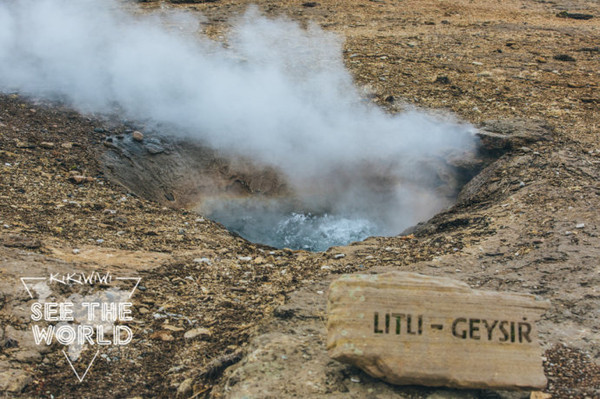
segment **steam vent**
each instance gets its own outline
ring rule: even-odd
[[[600,231],[600,111],[600,3],[587,1],[381,0],[314,1],[230,0],[0,0],[0,397],[15,398],[337,399],[341,398],[506,399],[600,398]]]

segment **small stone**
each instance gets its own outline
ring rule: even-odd
[[[96,128],[94,128],[94,132],[99,133],[104,133],[105,131],[105,129],[98,127]]]
[[[144,314],[146,314],[150,311],[147,308],[142,306],[138,310],[139,313],[143,315]]]
[[[548,393],[546,393],[539,391],[532,391],[530,395],[530,399],[551,399],[552,397],[552,395]]]
[[[170,332],[165,330],[161,330],[161,331],[154,332],[154,333],[150,335],[150,339],[152,339],[164,341],[169,342],[167,341],[172,341],[175,339],[174,338]]]
[[[483,64],[482,62],[474,61],[473,60],[472,64],[478,66],[482,66]]]
[[[61,147],[65,149],[71,149],[73,147],[73,143],[70,142],[66,142],[61,144]]]
[[[334,259],[340,259],[345,257],[346,255],[342,253],[339,253],[334,255]]]
[[[580,223],[575,226],[577,230],[578,229],[582,229],[586,226],[585,225],[584,223]]]
[[[446,76],[437,76],[434,82],[434,83],[443,84],[450,84],[450,79]]]
[[[536,62],[541,63],[547,63],[547,60],[543,57],[537,57],[536,60]]]
[[[75,254],[75,255],[80,253],[80,250],[76,248],[72,250],[72,253]]]
[[[576,60],[575,58],[569,55],[565,54],[558,54],[560,55],[555,55],[553,58],[556,60],[566,62],[575,62]]]
[[[51,142],[41,142],[40,145],[41,148],[50,149],[54,148],[55,146],[55,144]]]
[[[9,247],[21,248],[34,249],[40,248],[42,244],[40,240],[20,235],[11,235],[3,240],[2,245]]]
[[[31,143],[19,141],[16,142],[16,147],[19,148],[26,149],[35,148],[35,145]]]
[[[175,326],[168,324],[163,324],[162,327],[163,329],[175,332],[179,332],[184,330],[183,328]]]
[[[593,18],[594,17],[592,14],[578,13],[571,13],[566,11],[562,11],[555,15],[560,18],[569,18],[579,20],[588,20]]]
[[[202,328],[200,327],[188,331],[184,334],[184,338],[187,339],[193,339],[198,337],[202,337],[202,338],[206,337],[210,337],[212,334],[210,330],[206,328]]]
[[[42,360],[42,356],[38,351],[34,350],[24,350],[16,353],[15,358],[17,361],[27,363],[38,363]]]
[[[69,177],[70,178],[68,179],[77,184],[80,184],[85,182],[88,181],[87,177],[82,175],[73,175]]]
[[[144,135],[139,131],[134,131],[132,134],[133,141],[134,140],[139,142],[143,141]]]
[[[190,396],[192,392],[193,388],[193,380],[192,378],[188,378],[183,381],[179,386],[177,390],[177,398],[186,398]]]

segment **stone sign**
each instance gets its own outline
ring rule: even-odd
[[[446,278],[430,277],[414,273],[392,272],[378,275],[346,275],[331,283],[328,304],[328,334],[327,349],[332,358],[358,366],[372,376],[394,384],[407,385],[445,386],[460,388],[529,389],[546,387],[546,381],[542,368],[541,351],[537,341],[536,321],[549,306],[549,302],[538,300],[530,295],[474,290],[461,282]]]

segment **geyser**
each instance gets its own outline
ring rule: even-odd
[[[456,192],[456,172],[445,161],[473,147],[475,140],[471,126],[413,109],[393,116],[364,101],[344,66],[342,56],[342,38],[310,24],[306,30],[286,18],[268,19],[253,9],[233,21],[225,45],[203,37],[197,15],[163,10],[158,14],[133,16],[122,10],[115,1],[25,0],[0,3],[0,91],[16,91],[36,98],[59,99],[84,112],[102,113],[143,122],[147,131],[169,132],[215,151],[234,166],[238,158],[250,159],[262,170],[274,170],[285,184],[286,193],[266,193],[248,188],[247,180],[238,179],[239,190],[221,192],[203,185],[191,191],[198,202],[182,201],[222,221],[225,225],[254,240],[273,245],[317,250],[374,235],[393,235],[449,205]],[[131,181],[141,193],[151,190]]]

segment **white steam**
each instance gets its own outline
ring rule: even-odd
[[[312,25],[305,29],[286,19],[267,19],[252,9],[234,22],[225,47],[201,35],[198,16],[180,13],[171,15],[166,27],[164,15],[132,15],[122,10],[116,2],[92,0],[4,0],[0,5],[0,90],[65,100],[83,112],[120,112],[129,118],[173,125],[183,134],[200,139],[213,147],[241,154],[279,168],[297,191],[321,205],[327,202],[331,212],[356,212],[366,217],[389,221],[380,233],[392,234],[430,215],[447,203],[435,190],[435,175],[421,167],[424,160],[441,157],[449,150],[465,148],[474,142],[469,127],[414,111],[392,116],[364,102],[343,63],[340,37]],[[391,182],[384,200],[372,186],[374,176],[383,176]]]

